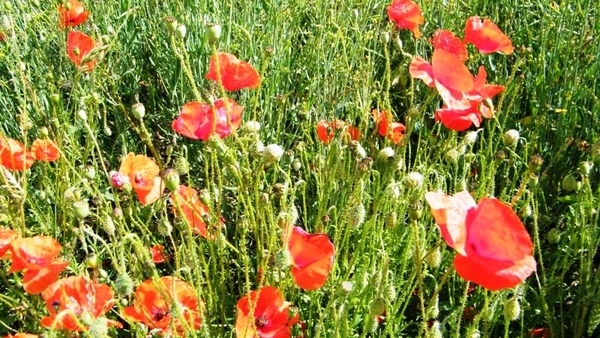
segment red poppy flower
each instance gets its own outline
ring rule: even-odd
[[[291,272],[295,282],[301,288],[307,290],[314,290],[323,286],[333,265],[334,247],[326,234],[309,234],[299,227],[293,226],[287,238],[287,249],[292,261],[292,265]]]
[[[353,126],[348,125],[343,121],[335,119],[329,122],[322,120],[317,123],[317,134],[319,138],[323,144],[328,144],[335,136],[335,131],[340,130],[346,130],[346,135],[352,140],[357,141],[360,137],[360,130]]]
[[[95,45],[94,40],[90,37],[83,33],[74,31],[70,31],[68,36],[67,43],[67,52],[70,59],[74,62],[76,66],[80,67],[82,70],[90,72],[96,66],[97,60],[93,60],[87,61],[83,66],[82,63],[91,52]]]
[[[259,86],[261,81],[258,73],[249,63],[240,60],[235,56],[231,54],[222,52],[218,52],[216,58],[213,54],[210,61],[208,74],[206,74],[206,78],[222,84],[225,90],[230,91],[235,91],[244,88],[254,88]],[[217,73],[217,61],[218,59],[219,74],[222,80],[223,81],[219,81]]]
[[[84,5],[80,2],[76,0],[68,0],[66,5],[61,4],[58,6],[59,20],[59,25],[61,28],[78,26],[86,21],[89,14],[89,12],[85,10]]]
[[[292,335],[290,327],[297,323],[299,316],[298,314],[290,319],[288,312],[289,303],[285,301],[278,290],[275,287],[267,286],[254,291],[240,299],[237,304],[237,317],[235,327],[237,338],[288,338]]]
[[[39,268],[26,270],[23,276],[23,287],[26,292],[30,294],[38,294],[43,292],[51,284],[58,280],[61,272],[65,270],[69,263],[58,259],[55,259]]]
[[[376,127],[380,135],[386,137],[391,140],[394,144],[398,144],[404,136],[403,132],[407,129],[402,123],[396,122],[388,123],[387,118],[387,112],[385,111],[373,110],[372,113],[375,120]]]
[[[171,333],[180,334],[190,329],[194,330],[199,328],[201,324],[198,301],[194,289],[184,281],[172,276],[165,276],[156,281],[148,280],[139,285],[136,290],[134,296],[134,305],[123,309],[123,314],[126,319],[135,322],[140,322],[152,329],[157,329],[165,334]]]
[[[24,145],[20,142],[16,140],[12,139],[4,139],[0,137],[0,164],[10,170],[16,170],[20,171],[27,170],[33,165],[34,158],[31,152],[26,149]]]
[[[201,202],[195,189],[188,187],[184,185],[180,185],[176,191],[171,194],[171,198],[173,202],[173,212],[183,217],[194,232],[198,233],[203,237],[208,238],[206,224],[203,217],[209,214],[209,210],[207,206]]]
[[[443,30],[437,30],[431,40],[432,45],[434,49],[442,49],[455,55],[459,60],[463,62],[468,59],[468,52],[464,43],[450,31],[441,29]]]
[[[5,338],[37,338],[40,336],[36,335],[27,333],[18,333],[14,335],[10,334],[7,335],[3,337]]]
[[[417,25],[424,24],[424,19],[419,6],[410,0],[393,0],[387,9],[387,12],[390,20],[394,22],[399,28],[411,30],[416,38],[418,38],[422,35]]]
[[[473,123],[478,126],[481,119],[480,114],[489,119],[493,113],[493,105],[490,100],[496,95],[504,90],[503,86],[487,84],[486,79],[487,75],[483,66],[479,67],[479,74],[475,78],[456,54],[439,48],[434,51],[431,65],[418,56],[412,60],[409,71],[413,77],[422,79],[429,87],[436,87],[444,103],[444,107],[436,113],[436,119],[441,121],[449,128],[461,131],[467,129]]]
[[[130,184],[136,193],[141,203],[145,205],[153,203],[160,198],[165,187],[163,181],[159,176],[160,170],[158,166],[153,160],[144,155],[135,155],[134,153],[130,153],[123,159],[118,173],[111,176],[111,181],[115,183],[116,177],[122,177],[127,176]]]
[[[12,255],[12,264],[9,273],[21,271],[27,269],[37,270],[42,266],[44,266],[50,263],[57,257],[63,247],[54,238],[46,236],[40,235],[29,238],[18,238],[13,240],[10,245],[9,249]]]
[[[536,262],[532,255],[532,245],[530,237],[518,217],[510,208],[494,198],[483,198],[477,205],[468,192],[463,192],[450,196],[440,193],[428,192],[425,197],[431,208],[434,217],[448,245],[454,248],[457,252],[454,261],[454,266],[458,274],[463,278],[490,290],[512,288],[520,283],[536,270]]]
[[[101,317],[114,306],[114,294],[112,290],[108,285],[92,282],[81,276],[72,276],[58,280],[47,287],[42,296],[46,303],[46,306],[50,315],[41,319],[41,325],[47,328],[63,330],[80,331],[88,328],[77,325],[77,322],[81,323],[83,316],[95,318]],[[107,320],[107,325],[112,326],[121,327],[121,323],[111,320]]]
[[[165,262],[166,258],[164,254],[165,250],[163,245],[158,244],[156,244],[150,248],[150,251],[152,255],[152,261],[155,263],[160,263]]]
[[[202,140],[207,141],[212,133],[217,134],[220,138],[224,138],[239,128],[242,120],[242,112],[244,107],[238,105],[234,100],[228,98],[224,100],[220,99],[216,100],[212,106],[208,104],[199,102],[189,102],[183,106],[179,116],[172,124],[172,128],[178,133],[195,140]]]
[[[482,54],[487,54],[500,51],[506,54],[511,54],[514,50],[512,43],[508,37],[493,23],[488,19],[481,20],[478,16],[473,16],[467,20],[465,28],[465,36],[464,43],[472,43]]]
[[[13,240],[17,239],[19,236],[14,230],[6,228],[0,228],[0,258],[2,258],[9,249],[11,244]]]
[[[552,337],[551,332],[552,331],[548,328],[535,328],[537,329],[532,329],[527,332],[527,337],[544,338],[548,338]]]
[[[31,151],[33,154],[36,160],[48,162],[54,161],[60,158],[60,151],[56,143],[52,140],[47,140],[36,139],[33,143],[31,147]]]

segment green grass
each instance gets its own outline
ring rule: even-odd
[[[2,29],[8,40],[0,45],[0,133],[29,144],[46,128],[59,145],[63,158],[52,164],[36,163],[28,173],[13,173],[16,183],[2,174],[0,215],[5,227],[17,229],[25,236],[51,235],[64,245],[60,256],[71,262],[64,275],[90,275],[114,287],[118,275],[128,274],[136,286],[150,277],[175,275],[190,283],[204,303],[202,328],[194,336],[233,337],[237,300],[259,286],[258,270],[263,270],[262,285],[275,285],[299,313],[306,326],[305,337],[388,337],[433,335],[424,326],[435,321],[444,336],[519,337],[534,328],[550,327],[556,337],[598,336],[600,285],[599,173],[596,165],[587,176],[579,168],[581,162],[599,160],[600,127],[598,93],[600,14],[594,0],[573,3],[541,1],[422,1],[424,37],[416,41],[408,30],[396,31],[386,14],[387,2],[363,0],[327,1],[122,1],[86,1],[92,16],[79,29],[104,44],[98,65],[91,74],[77,72],[66,53],[66,33],[57,27],[56,5],[41,1],[3,1],[0,13],[13,23]],[[516,289],[492,292],[468,284],[452,271],[453,250],[443,241],[422,195],[437,188],[451,194],[468,188],[476,199],[493,195],[507,204],[518,195],[515,207],[532,238],[539,270]],[[484,121],[474,144],[466,144],[465,133],[453,132],[434,122],[433,113],[441,103],[436,93],[408,75],[409,58],[381,37],[386,32],[402,40],[404,52],[430,60],[432,49],[426,40],[439,28],[450,29],[462,38],[465,20],[473,14],[492,19],[511,39],[516,49],[514,55],[471,53],[470,70],[485,64],[489,83],[505,84],[507,90],[494,100],[498,111],[493,119]],[[219,87],[204,78],[212,51],[204,36],[206,23],[221,23],[224,32],[217,47],[251,63],[262,75],[262,87],[228,94],[244,107],[244,121],[257,120],[262,126],[257,136],[240,129],[236,135],[215,143],[187,140],[170,128],[182,105],[196,99],[184,65],[178,60],[164,22],[170,16],[187,26],[187,35],[177,49],[187,51],[189,68],[203,99],[221,96]],[[152,156],[153,147],[166,168],[177,168],[184,183],[207,194],[213,231],[222,215],[226,225],[213,242],[191,234],[181,220],[174,217],[167,196],[151,206],[142,207],[135,196],[111,188],[107,172],[118,169],[121,157],[130,152]],[[305,292],[295,286],[287,267],[277,264],[283,252],[280,224],[297,212],[296,224],[312,233],[327,233],[336,247],[334,266],[323,289]],[[42,299],[23,292],[19,274],[0,273],[0,333],[45,332],[38,321],[48,314]],[[363,134],[360,142],[373,162],[359,160],[353,149],[339,139],[322,146],[314,131],[318,120],[340,118],[360,128]],[[406,143],[395,146],[377,135],[370,111],[374,109],[391,109],[395,120],[407,123]],[[266,166],[255,150],[258,138],[264,145],[279,144],[286,152],[279,164]],[[154,243],[164,244],[173,260],[154,266],[145,250]],[[513,297],[520,302],[521,316],[513,322],[503,316],[504,304]],[[91,215],[80,221],[73,215],[73,201],[89,200]],[[511,128],[520,131],[521,138],[515,149],[504,146],[501,135]],[[386,319],[378,327],[368,308],[381,300],[385,305]],[[110,336],[144,336],[142,327],[126,325],[122,330],[111,329]],[[138,100],[147,107],[143,125],[131,115],[130,106]],[[409,172],[422,173],[426,184],[412,189],[405,184]],[[531,178],[528,170],[530,157],[539,154],[544,161],[540,171]],[[119,319],[119,309],[131,303],[131,296],[118,296],[117,304],[107,317]],[[581,183],[577,191],[565,191],[560,182],[571,174]],[[387,161],[378,157],[379,150],[392,146],[396,155]],[[87,268],[86,259],[94,255],[102,261],[98,269]],[[409,215],[419,205],[424,207],[418,222],[411,222]],[[365,209],[364,222],[352,228],[360,209]],[[351,293],[341,291],[342,281],[353,284]],[[432,265],[430,256],[441,254],[441,263]],[[76,118],[80,109],[87,113],[87,121]],[[123,217],[114,216],[117,207],[123,211]],[[408,110],[419,113],[407,120]],[[4,259],[4,272],[11,264]]]

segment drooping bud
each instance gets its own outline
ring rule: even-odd
[[[264,148],[263,156],[266,163],[277,162],[278,162],[281,157],[283,156],[284,152],[281,146],[280,146],[276,144],[271,144]]]
[[[504,313],[504,317],[510,321],[513,321],[518,319],[520,315],[520,306],[519,302],[517,298],[512,298],[508,300],[504,303],[504,307],[503,311]]]
[[[133,281],[129,275],[125,273],[126,274],[119,274],[116,279],[115,284],[114,291],[115,289],[116,294],[122,297],[125,297],[129,295],[133,292],[134,286],[134,285]]]
[[[163,178],[166,187],[169,191],[174,192],[179,188],[180,182],[180,178],[179,174],[176,169],[166,169],[164,173]]]
[[[478,137],[478,132],[476,131],[468,131],[464,136],[464,142],[468,145],[472,145],[477,141]]]
[[[361,203],[357,203],[349,208],[348,211],[348,222],[351,227],[356,228],[363,224],[364,220],[365,220],[366,212],[364,205]]]
[[[509,148],[514,148],[517,144],[520,138],[520,135],[518,131],[513,129],[510,129],[503,134],[503,139],[502,137],[503,143],[504,145]]]
[[[141,103],[136,103],[132,105],[132,113],[137,119],[141,121],[144,118],[145,114],[145,106]]]
[[[458,163],[458,160],[460,156],[460,153],[455,149],[449,149],[444,155],[444,160],[450,164],[454,164],[454,165]]]
[[[84,174],[87,179],[92,180],[95,178],[96,174],[95,168],[92,166],[91,165],[87,165],[84,170]]]
[[[410,189],[419,189],[422,187],[424,179],[423,175],[417,172],[409,172],[411,173],[407,174],[404,180],[405,185]]]

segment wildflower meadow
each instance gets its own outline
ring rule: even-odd
[[[600,14],[596,1],[441,0],[189,1],[0,0],[0,337],[224,337],[247,338],[330,337],[600,337],[600,105],[599,98]]]

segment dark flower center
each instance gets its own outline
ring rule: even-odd
[[[166,315],[167,317],[168,312],[162,309],[157,309],[159,310],[155,310],[152,317],[154,321],[158,321],[162,320]]]
[[[259,316],[261,317],[256,318],[255,323],[256,328],[259,329],[260,329],[268,325],[269,322],[268,319],[263,316]]]

